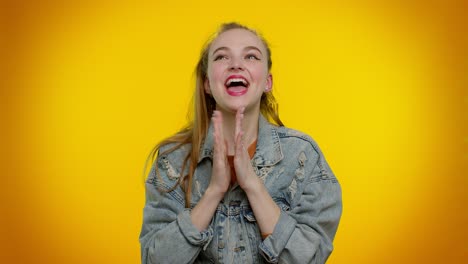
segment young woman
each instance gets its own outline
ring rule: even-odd
[[[186,128],[157,145],[149,157],[157,156],[146,182],[146,202],[140,239],[142,263],[325,263],[332,250],[332,242],[337,229],[342,210],[340,185],[328,165],[321,151],[313,139],[303,133],[284,127],[278,115],[276,102],[271,92],[273,86],[271,53],[265,40],[254,31],[237,23],[223,24],[219,31],[203,50],[196,69],[195,112],[193,120]]]

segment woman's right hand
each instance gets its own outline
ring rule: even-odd
[[[214,143],[213,164],[212,173],[209,185],[202,197],[191,212],[191,220],[195,227],[200,231],[206,230],[208,227],[214,215],[220,201],[221,201],[228,189],[230,184],[230,167],[227,158],[227,147],[223,132],[222,123],[223,122],[221,113],[218,111],[214,111],[212,119],[214,130],[213,129]]]
[[[213,165],[209,188],[212,188],[212,190],[220,194],[224,194],[228,189],[230,185],[230,167],[227,158],[227,144],[224,137],[223,128],[222,124],[223,120],[221,112],[214,110],[212,120],[214,129],[213,133],[214,139]]]

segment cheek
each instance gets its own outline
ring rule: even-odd
[[[263,68],[257,68],[253,70],[252,73],[254,75],[255,79],[260,80],[258,81],[262,83],[266,83],[266,82],[268,75],[268,70]]]
[[[256,63],[252,64],[249,70],[256,75],[265,76],[266,76],[268,72],[268,68],[266,64],[262,63]]]
[[[222,77],[223,68],[218,65],[213,65],[209,67],[208,68],[208,73],[207,71],[208,77],[211,83],[220,81]]]

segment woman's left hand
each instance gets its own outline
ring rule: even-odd
[[[234,167],[236,172],[238,184],[245,192],[252,208],[260,230],[263,236],[267,236],[273,233],[275,227],[280,215],[280,209],[271,197],[260,178],[256,174],[251,164],[249,154],[242,136],[243,135],[242,126],[244,108],[242,108],[237,111],[236,118],[235,141],[235,146]]]
[[[237,180],[240,187],[245,191],[247,191],[247,188],[252,187],[258,182],[258,178],[253,169],[251,163],[249,154],[247,149],[245,146],[243,136],[242,123],[244,116],[244,112],[245,108],[243,107],[237,110],[236,117],[235,143],[234,168],[236,172]]]

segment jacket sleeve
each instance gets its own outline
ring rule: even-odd
[[[158,156],[158,160],[154,163],[149,176],[145,183],[146,199],[143,214],[143,223],[140,238],[142,264],[167,263],[193,263],[203,247],[210,242],[213,235],[211,226],[206,231],[201,232],[192,224],[189,209],[185,209],[183,192],[180,187],[170,192],[163,191],[171,188],[176,182],[174,179],[176,172],[166,159]],[[159,169],[160,177],[156,175],[156,169]],[[168,178],[168,173],[172,178]]]
[[[260,251],[268,263],[325,263],[332,251],[333,247],[332,243],[337,230],[342,211],[341,188],[338,182],[323,156],[319,148],[315,144],[313,156],[315,156],[314,161],[310,166],[305,167],[308,171],[304,180],[301,194],[295,203],[293,208],[283,207],[278,221],[272,234],[265,239],[260,245]]]

